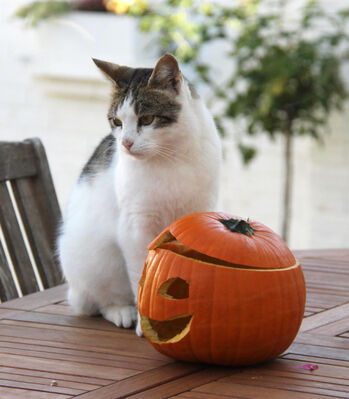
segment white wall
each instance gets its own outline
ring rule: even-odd
[[[140,41],[145,39],[134,33],[131,27],[124,27],[122,34],[111,32],[117,17],[110,16],[96,27],[93,14],[83,30],[76,27],[80,17],[74,17],[73,23],[65,24],[65,36],[69,30],[68,43],[57,39],[63,23],[57,20],[54,24],[56,33],[42,26],[39,30],[23,30],[19,21],[10,21],[9,17],[23,0],[14,0],[1,3],[0,29],[0,140],[19,140],[36,135],[42,139],[46,148],[60,202],[64,205],[71,187],[84,163],[101,137],[109,132],[106,117],[109,95],[109,86],[100,77],[89,57],[93,56],[112,60],[132,66],[150,66],[154,59],[154,49],[149,47],[143,52],[137,52]],[[331,121],[331,134],[327,135],[323,147],[304,138],[298,138],[295,149],[295,176],[293,216],[290,245],[295,248],[349,247],[349,108],[344,114],[333,114]],[[222,209],[235,214],[257,219],[280,232],[282,168],[282,144],[279,138],[274,143],[261,136],[255,141],[259,151],[258,158],[247,168],[243,167],[232,139],[224,139],[225,161],[222,179]]]

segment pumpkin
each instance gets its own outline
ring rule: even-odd
[[[188,215],[174,222],[159,235],[148,247],[149,251],[139,285],[138,303],[143,333],[150,343],[161,353],[181,360],[229,365],[250,365],[274,358],[286,350],[295,338],[303,317],[305,302],[305,284],[301,267],[282,239],[270,229],[257,221],[246,220],[223,213],[208,212]]]

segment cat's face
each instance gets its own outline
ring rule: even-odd
[[[165,55],[159,60],[154,69],[136,69],[124,67],[98,60],[94,60],[97,65],[112,81],[115,89],[113,94],[112,101],[108,114],[109,123],[118,142],[118,150],[129,156],[140,159],[147,159],[155,157],[171,159],[175,157],[181,137],[178,126],[182,104],[184,89],[187,85],[179,69],[176,59],[170,55]]]

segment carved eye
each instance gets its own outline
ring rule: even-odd
[[[188,334],[190,330],[193,318],[193,314],[189,314],[181,314],[171,318],[159,321],[158,320],[154,320],[143,315],[141,315],[141,321],[142,329],[146,337],[153,343],[171,343],[178,342]],[[168,280],[163,283],[158,290],[158,295],[171,300],[177,300],[189,298],[189,283],[178,277],[168,279]],[[143,282],[144,272],[141,281]]]
[[[115,117],[111,117],[110,119],[109,117],[109,121],[112,127],[114,128],[118,127],[122,127],[122,123],[121,120]]]
[[[172,278],[163,283],[159,289],[158,292],[159,295],[169,299],[181,299],[188,298],[189,296],[189,284],[184,280],[178,277],[176,278]]]
[[[151,124],[154,120],[154,116],[152,115],[144,115],[140,117],[138,122],[140,126],[146,126]]]

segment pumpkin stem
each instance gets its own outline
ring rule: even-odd
[[[249,235],[247,236],[252,236],[255,230],[254,229],[248,222],[242,219],[236,219],[232,218],[230,219],[219,219],[219,221],[223,224],[232,232],[236,232],[242,234]]]

